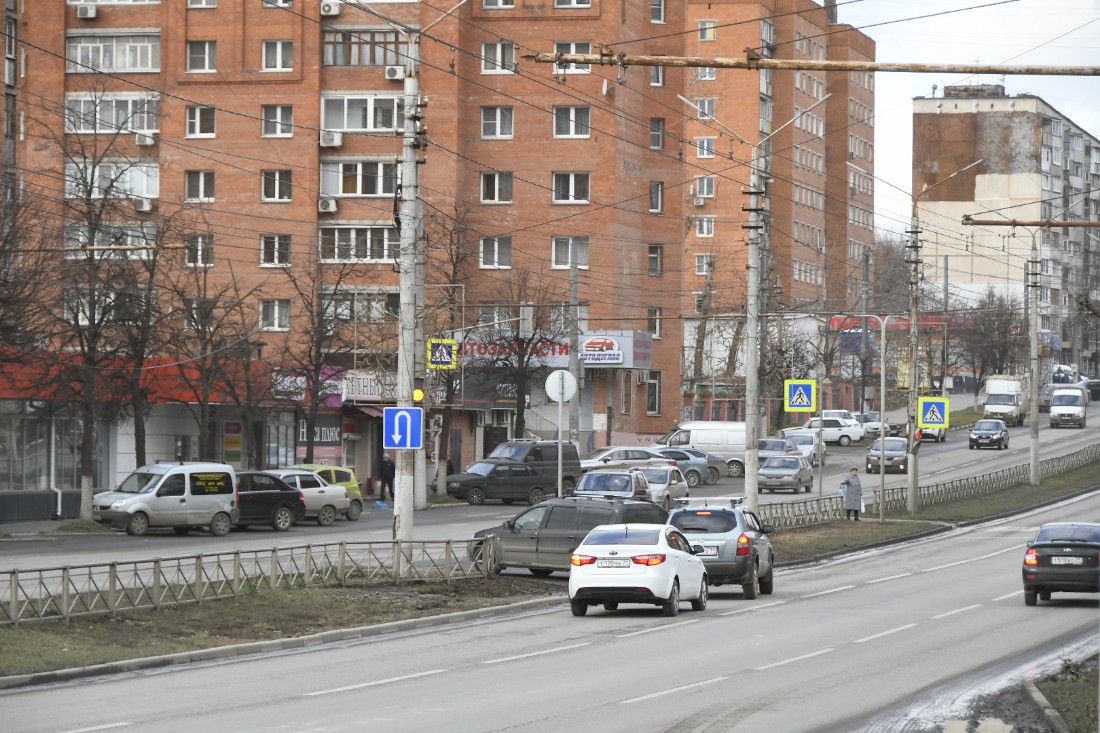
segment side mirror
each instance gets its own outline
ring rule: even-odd
[[[769,534],[775,532],[775,528],[773,524],[768,524],[766,523],[761,525],[761,530],[763,534]]]
[[[503,526],[505,528],[514,531],[515,529],[514,520],[511,519],[504,521]]]

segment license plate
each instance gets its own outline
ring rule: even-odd
[[[597,567],[606,568],[622,568],[629,567],[631,562],[629,559],[597,559]]]
[[[714,546],[709,547],[704,547],[704,552],[703,550],[702,556],[718,556],[718,547]]]
[[[1054,556],[1050,558],[1053,565],[1083,565],[1083,558],[1072,556]]]

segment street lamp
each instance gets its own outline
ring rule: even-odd
[[[910,340],[910,380],[907,412],[908,426],[908,461],[909,465],[907,506],[909,513],[915,513],[919,508],[919,491],[917,449],[918,400],[919,392],[918,378],[919,374],[918,361],[919,340],[918,335],[920,261],[919,223],[917,206],[919,198],[934,188],[982,163],[984,158],[975,161],[924,188],[918,193],[912,195],[911,228],[909,232],[911,239],[907,248],[911,250],[907,262],[911,265],[910,284],[910,311],[909,318]]]

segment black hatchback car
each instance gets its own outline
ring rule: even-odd
[[[988,447],[995,447],[999,449],[1007,449],[1009,445],[1009,434],[1006,424],[1001,419],[980,419],[972,426],[969,436],[969,449]]]
[[[242,528],[252,525],[267,524],[277,531],[285,531],[298,521],[304,519],[306,512],[304,496],[300,490],[292,487],[277,476],[262,471],[242,471],[236,473],[238,485],[237,487],[240,516],[235,526]]]
[[[472,463],[464,472],[446,476],[446,490],[448,495],[475,505],[483,504],[487,500],[500,500],[509,505],[516,500],[525,500],[533,505],[543,501],[547,496],[556,494],[556,479],[544,474],[529,464],[509,459],[486,458]]]
[[[1049,523],[1041,526],[1035,538],[1029,542],[1024,558],[1022,570],[1025,605],[1035,606],[1038,600],[1049,601],[1052,592],[1100,592],[1100,562],[1100,523]]]

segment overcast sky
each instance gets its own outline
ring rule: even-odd
[[[995,0],[923,0],[914,3],[895,0],[837,0],[839,21],[857,27],[877,43],[877,60],[920,63],[1073,66],[1100,66],[1100,0],[1018,0],[1000,3]],[[932,95],[935,84],[940,97],[945,84],[1003,83],[1008,94],[1030,93],[1041,98],[1096,138],[1100,138],[1100,77],[988,75],[978,77],[932,73],[877,72],[876,77],[875,167],[876,171],[876,227],[896,232],[904,231],[911,209],[912,125],[912,98]]]

